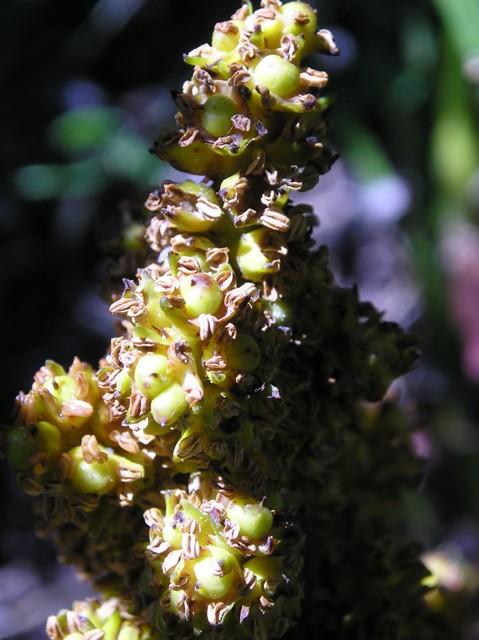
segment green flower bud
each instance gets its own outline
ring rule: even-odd
[[[259,280],[266,274],[276,273],[280,267],[279,259],[271,257],[264,252],[269,248],[269,232],[264,229],[257,229],[252,231],[242,234],[236,252],[236,260],[244,278],[251,280],[254,282]]]
[[[169,516],[164,519],[162,532],[162,536],[163,540],[169,544],[174,548],[178,549],[181,548],[182,534],[183,536],[181,527],[175,517],[176,516]]]
[[[6,456],[9,463],[16,471],[25,471],[31,469],[36,474],[40,475],[49,469],[58,459],[62,450],[62,435],[57,427],[45,421],[41,421],[37,423],[25,426],[11,428],[7,434],[6,443]]]
[[[185,302],[185,309],[191,316],[196,317],[202,314],[215,314],[222,302],[223,298],[223,294],[217,282],[210,276],[204,273],[196,273],[191,275],[185,276],[180,280],[180,292]]]
[[[235,339],[228,343],[224,351],[224,355],[228,365],[232,370],[243,372],[251,372],[257,368],[261,360],[261,352],[257,343],[252,337],[243,333],[239,333]]]
[[[272,54],[266,56],[259,61],[254,71],[254,79],[255,85],[261,85],[265,87],[282,98],[287,98],[298,92],[300,85],[300,72],[298,67],[292,63],[277,55]]]
[[[317,20],[316,13],[310,5],[304,2],[296,1],[284,3],[280,10],[284,23],[284,34],[289,33],[298,36],[304,37],[304,44],[301,50],[301,55],[303,56],[316,51],[318,48],[318,40],[316,35],[317,27]]]
[[[149,354],[141,357],[138,361],[135,368],[134,379],[137,386],[142,393],[149,399],[153,399],[168,387],[172,382],[171,376],[168,370],[168,366],[169,362],[167,356],[160,354]]]
[[[226,514],[229,520],[239,526],[240,534],[252,539],[263,537],[269,533],[271,529],[273,521],[273,514],[268,508],[257,502],[251,502],[245,499],[236,499],[227,507]]]
[[[207,99],[203,106],[203,110],[200,121],[202,126],[211,136],[216,137],[225,136],[233,125],[231,119],[237,112],[237,107],[231,99],[221,94],[214,94]]]
[[[92,493],[100,495],[110,493],[116,489],[118,482],[117,464],[113,457],[108,455],[104,447],[99,447],[100,453],[97,461],[93,460],[89,462],[85,459],[81,445],[74,448],[67,453],[67,474],[73,488],[80,493]]]
[[[230,52],[237,46],[239,38],[239,29],[231,20],[226,22],[218,23],[215,27],[212,37],[212,46],[219,51],[224,52]]]
[[[208,548],[212,555],[199,560],[194,563],[194,572],[196,580],[195,591],[204,598],[211,600],[216,600],[224,598],[232,594],[237,580],[237,574],[233,570],[236,563],[233,556],[227,552],[219,549],[214,552],[212,548]]]
[[[151,412],[154,419],[159,426],[159,429],[154,426],[150,426],[148,430],[151,433],[161,433],[165,427],[170,426],[176,422],[183,414],[189,406],[186,397],[186,395],[179,383],[174,382],[154,398],[151,403]]]

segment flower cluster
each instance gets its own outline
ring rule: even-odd
[[[321,95],[328,75],[301,64],[305,55],[339,53],[329,32],[318,28],[316,14],[305,2],[264,0],[255,12],[248,1],[227,21],[216,24],[211,42],[189,53],[184,60],[195,68],[191,78],[176,95],[178,129],[160,132],[152,151],[178,169],[205,177],[199,180],[166,181],[150,194],[144,206],[144,240],[132,273],[124,273],[122,291],[117,286],[121,263],[110,288],[110,309],[122,326],[96,370],[76,358],[68,371],[50,361],[37,373],[31,392],[17,396],[17,421],[2,434],[2,447],[24,491],[38,497],[39,533],[54,536],[61,558],[77,567],[105,596],[105,602],[88,601],[49,619],[47,631],[51,640],[156,640],[163,637],[250,638],[280,638],[301,619],[303,633],[333,638],[366,637],[369,627],[356,595],[348,565],[349,532],[338,534],[336,528],[352,527],[360,564],[367,540],[377,530],[381,544],[371,544],[373,587],[392,599],[401,592],[404,611],[422,611],[421,574],[414,562],[401,566],[402,552],[385,547],[392,534],[397,497],[394,488],[408,483],[413,457],[402,449],[401,465],[392,464],[391,495],[384,498],[380,482],[365,492],[370,507],[380,498],[382,513],[356,510],[359,485],[376,472],[371,463],[363,474],[354,470],[371,455],[380,470],[403,432],[385,409],[365,410],[365,402],[380,407],[391,381],[411,368],[416,356],[415,341],[395,324],[386,322],[371,304],[360,302],[356,289],[338,287],[328,267],[326,248],[314,249],[310,234],[315,217],[308,207],[291,203],[291,192],[309,189],[335,160],[326,143],[328,99]],[[384,603],[365,587],[371,617],[384,608]],[[392,614],[371,638],[393,637]],[[380,426],[385,436],[372,442]],[[123,260],[131,272],[132,259]]]

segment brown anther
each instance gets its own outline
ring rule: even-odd
[[[203,361],[203,365],[206,371],[214,372],[219,371],[223,371],[227,369],[227,363],[221,355],[216,354],[207,360]]]
[[[94,463],[94,462],[102,464],[108,459],[108,454],[100,450],[97,439],[94,435],[84,435],[81,441],[81,451],[84,461],[90,464]]]
[[[150,508],[144,512],[143,517],[145,522],[147,526],[156,528],[162,526],[163,522],[163,514],[159,509],[155,508]]]
[[[172,349],[174,356],[184,364],[188,364],[191,358],[189,355],[191,348],[187,341],[183,340],[175,340],[172,345]]]
[[[196,66],[194,70],[193,75],[194,80],[198,83],[200,91],[205,94],[210,94],[214,93],[215,89],[215,85],[212,76],[204,69],[200,67]]]
[[[81,620],[77,613],[71,611],[67,611],[66,616],[66,623],[69,633],[81,632],[82,630]]]
[[[215,331],[218,323],[218,319],[214,316],[210,314],[199,314],[198,321],[200,333],[200,339],[203,341],[209,340],[211,338]]]
[[[230,607],[226,604],[221,602],[210,602],[207,607],[207,618],[210,625],[214,626],[218,626],[222,624],[225,616],[229,610]]]
[[[299,10],[294,16],[294,20],[298,23],[304,25],[308,24],[310,20],[310,18],[307,14],[303,13]]]
[[[149,409],[149,402],[147,398],[137,389],[133,389],[130,397],[129,408],[129,414],[131,418],[136,418],[140,416],[145,414]]]
[[[246,64],[253,59],[259,55],[259,50],[256,46],[249,42],[246,42],[238,47],[238,53],[242,61]]]
[[[191,600],[188,596],[186,592],[183,592],[176,602],[176,607],[180,615],[180,619],[183,619],[188,622],[191,618]]]
[[[219,273],[216,277],[216,281],[220,289],[224,292],[229,290],[235,286],[236,281],[236,277],[234,272],[229,270],[224,270]]]
[[[170,222],[162,217],[155,217],[150,222],[145,233],[145,238],[150,247],[155,251],[159,252],[164,248],[165,240],[168,236],[168,233],[171,227]]]
[[[255,33],[254,29],[252,28],[243,27],[243,28],[240,34],[239,42],[242,43],[248,42],[250,39]]]
[[[328,74],[324,71],[320,71],[309,67],[306,67],[301,70],[300,77],[301,81],[306,85],[311,87],[322,88],[326,86],[328,82]]]
[[[61,411],[62,416],[66,418],[81,417],[90,417],[93,413],[93,406],[89,403],[85,401],[73,399],[63,403]]]
[[[171,545],[163,540],[161,536],[151,536],[150,541],[147,547],[148,550],[156,555],[162,555],[171,549]]]
[[[229,148],[230,151],[233,152],[237,151],[239,147],[238,146],[237,139],[231,135],[225,135],[227,136],[218,137],[212,145],[212,148],[216,149]]]
[[[268,7],[269,8],[264,8],[260,9],[255,12],[255,17],[264,20],[271,20],[275,19],[276,15],[276,12],[272,9]],[[263,2],[261,6],[264,6]]]
[[[191,275],[201,271],[201,268],[198,261],[194,258],[189,256],[183,256],[178,260],[177,267],[178,271],[182,274],[187,275]]]
[[[273,96],[270,91],[266,86],[262,85],[255,85],[255,89],[261,98],[261,102],[264,108],[268,110],[272,109],[276,103],[276,99]]]
[[[144,474],[141,468],[133,467],[123,463],[118,464],[118,473],[121,483],[131,483],[141,479],[144,475]]]
[[[295,101],[300,103],[301,107],[306,111],[309,111],[313,109],[317,106],[318,102],[315,96],[311,94],[299,94],[295,99]]]
[[[239,9],[231,16],[231,20],[237,21],[241,22],[245,20],[248,15],[250,10],[247,4],[245,4]]]
[[[239,30],[237,26],[232,22],[230,21],[224,21],[215,24],[214,30],[217,31],[227,34],[229,34],[228,33],[233,35],[237,34]]]
[[[203,439],[200,433],[196,432],[180,439],[174,449],[174,456],[184,460],[195,457],[200,453],[204,451]]]
[[[170,575],[176,568],[182,559],[183,554],[181,549],[175,549],[168,554],[164,560],[162,566],[162,570],[165,575]]]
[[[174,276],[170,275],[163,275],[158,278],[155,282],[155,289],[158,293],[166,295],[173,295],[179,287],[179,282]]]
[[[228,261],[229,247],[216,247],[207,250],[205,256],[206,261],[212,270],[216,270],[225,265]]]
[[[332,34],[329,30],[325,29],[321,29],[317,34],[321,47],[321,52],[326,53],[330,55],[338,55],[340,52],[339,48],[337,47]]]
[[[277,279],[274,275],[267,278],[264,278],[263,283],[263,298],[271,302],[276,302],[280,297],[279,287],[278,284]]]
[[[234,224],[236,228],[240,228],[249,225],[254,224],[258,218],[258,214],[256,210],[251,208],[249,208],[234,217]]]
[[[264,596],[260,596],[259,602],[260,608],[264,611],[273,607],[275,603]]]
[[[183,557],[188,560],[193,559],[199,557],[200,553],[200,546],[197,538],[194,534],[188,533],[184,533],[182,537],[182,545]]]
[[[254,588],[257,582],[257,578],[255,574],[251,571],[249,569],[245,569],[243,573],[243,578],[238,589],[240,596],[244,596],[251,592]]]
[[[286,34],[282,36],[280,43],[280,47],[281,53],[284,58],[290,62],[294,60],[297,53],[300,47],[297,38],[292,34]]]
[[[254,284],[247,282],[240,287],[229,291],[225,294],[224,303],[228,310],[232,309],[233,311],[241,310],[249,303],[253,295],[257,293],[257,290]]]
[[[198,109],[198,105],[193,97],[185,93],[177,93],[174,97],[174,101],[177,107],[183,115],[187,117],[194,113],[194,111]]]
[[[59,622],[56,616],[52,615],[48,617],[46,625],[46,632],[50,640],[61,640],[65,637],[65,633],[63,632],[62,627]]]
[[[184,378],[182,387],[186,397],[188,404],[192,407],[196,404],[202,399],[204,394],[202,385],[197,375],[189,371],[187,371]]]
[[[234,71],[228,81],[228,85],[232,87],[234,91],[238,92],[251,78],[251,75],[245,67],[241,65],[241,66]],[[229,70],[234,66],[230,65]]]
[[[222,215],[222,209],[216,204],[212,203],[203,196],[199,196],[196,202],[196,207],[199,212],[206,218],[212,220],[218,220]]]
[[[183,533],[187,533],[196,535],[201,532],[201,527],[199,523],[196,519],[187,516],[183,523],[182,529]]]
[[[302,238],[306,235],[309,226],[307,221],[304,216],[298,213],[293,215],[290,219],[290,227],[286,236],[288,242],[293,242],[298,240]]]
[[[290,219],[283,212],[280,208],[272,206],[265,209],[261,216],[259,217],[259,221],[266,227],[279,232],[286,232],[290,227]]]
[[[251,119],[241,114],[236,114],[231,117],[233,125],[237,130],[242,132],[246,132],[250,131],[251,127]]]
[[[195,127],[188,127],[185,132],[178,141],[179,147],[184,147],[188,146],[193,143],[200,134],[201,133],[199,129]]]
[[[142,315],[146,309],[145,303],[137,298],[123,297],[116,301],[111,304],[109,309],[112,314],[121,315],[126,315],[129,317],[133,317],[135,318]]]

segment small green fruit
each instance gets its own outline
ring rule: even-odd
[[[300,72],[297,66],[277,55],[272,54],[266,56],[260,60],[255,69],[254,74],[255,84],[264,86],[274,94],[276,94],[282,98],[288,98],[298,91],[300,84]]]
[[[240,534],[252,539],[263,537],[269,533],[273,522],[273,515],[270,509],[258,503],[238,499],[231,503],[227,508],[226,515],[229,520],[239,526]]]
[[[102,495],[112,492],[116,488],[118,481],[117,467],[116,463],[111,457],[107,457],[103,462],[86,462],[83,457],[81,447],[76,447],[67,453],[72,464],[69,476],[70,481],[74,489],[81,493],[92,493]]]
[[[232,125],[231,117],[237,113],[237,108],[234,102],[227,97],[221,94],[214,94],[208,98],[203,106],[203,112],[201,118],[201,125],[211,136],[216,137],[225,136],[228,132]]]
[[[196,273],[183,277],[180,281],[180,292],[185,302],[185,309],[191,316],[196,317],[202,314],[214,314],[220,306],[223,298],[223,294],[217,282],[210,276],[204,273]]]
[[[174,382],[168,387],[154,398],[151,403],[151,412],[154,419],[162,428],[171,425],[178,420],[188,407],[188,403],[186,399],[186,395],[179,383]]]
[[[206,557],[194,563],[194,571],[197,582],[195,589],[204,598],[212,600],[217,600],[223,598],[229,594],[234,586],[235,580],[235,574],[231,571],[222,575],[218,575],[218,568],[219,564],[217,560],[212,557]]]
[[[168,371],[168,359],[165,355],[159,354],[149,354],[140,358],[136,366],[134,376],[135,382],[140,391],[148,398],[152,399],[168,387],[172,382],[171,377]]]

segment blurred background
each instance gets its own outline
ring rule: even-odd
[[[425,559],[443,585],[457,597],[467,640],[479,639],[479,264],[479,3],[475,0],[380,0],[324,0],[318,8],[319,26],[333,30],[342,56],[312,60],[310,65],[330,72],[330,92],[335,98],[330,138],[341,158],[313,191],[301,195],[301,201],[313,203],[321,223],[316,232],[316,242],[329,244],[334,273],[341,284],[358,284],[362,298],[373,301],[389,320],[396,321],[419,336],[423,352],[418,368],[395,387],[415,430],[414,443],[426,469],[419,491],[405,497],[410,531],[425,545]],[[240,6],[238,1],[184,3],[165,0],[4,0],[0,4],[0,191],[1,363],[0,422],[8,423],[18,389],[29,390],[34,372],[49,358],[68,366],[75,355],[95,365],[108,346],[114,327],[99,292],[109,260],[102,247],[121,230],[122,218],[160,181],[175,174],[147,151],[158,127],[172,125],[175,110],[169,93],[191,75],[181,55],[209,40],[214,23],[228,18]],[[69,569],[57,566],[50,543],[34,538],[30,500],[16,491],[11,474],[2,461],[0,471],[3,498],[0,509],[0,639],[31,640],[42,637],[45,617],[88,593],[87,585],[78,585]]]

